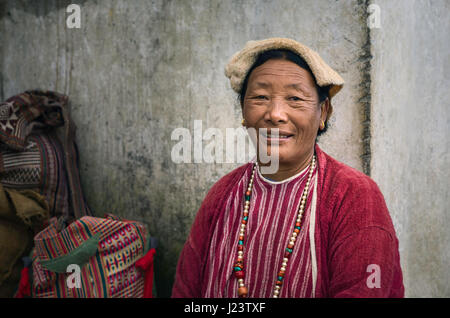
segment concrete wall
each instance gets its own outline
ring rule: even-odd
[[[146,222],[152,235],[159,239],[156,267],[156,283],[159,296],[169,296],[177,259],[199,205],[211,184],[240,164],[175,164],[171,159],[171,149],[176,142],[170,139],[172,131],[179,127],[187,127],[192,133],[194,120],[202,120],[203,129],[215,127],[224,131],[228,127],[240,127],[241,110],[222,70],[232,54],[243,47],[246,41],[274,36],[291,37],[312,47],[344,77],[346,86],[333,102],[335,112],[329,132],[319,140],[322,148],[337,159],[367,173],[372,172],[385,191],[397,229],[402,230],[402,260],[411,276],[420,269],[429,273],[424,263],[417,262],[418,257],[439,255],[444,247],[435,245],[433,250],[409,251],[420,244],[417,230],[420,223],[411,227],[401,202],[420,203],[425,198],[412,195],[408,187],[421,181],[417,174],[408,177],[397,170],[396,162],[385,168],[383,142],[392,142],[392,134],[378,132],[377,127],[391,126],[390,117],[382,117],[377,107],[384,108],[382,89],[394,92],[395,86],[388,86],[391,71],[399,77],[409,77],[403,72],[385,69],[377,59],[386,55],[384,47],[371,48],[371,41],[391,40],[395,49],[401,41],[387,29],[380,29],[378,35],[367,28],[367,1],[316,1],[312,0],[252,1],[190,1],[182,0],[162,1],[55,1],[0,1],[0,33],[3,44],[0,48],[0,96],[2,100],[27,89],[39,87],[58,91],[70,95],[73,116],[78,128],[78,142],[81,153],[81,177],[87,199],[97,216],[107,212]],[[446,184],[439,175],[438,183],[423,169],[421,175],[428,178],[429,194],[435,190],[434,201],[422,204],[434,220],[439,220],[443,211],[445,189],[436,188]],[[64,9],[72,2],[81,5],[81,29],[67,29],[65,22],[68,15]],[[418,289],[423,285],[436,290],[435,294],[448,293],[448,279],[436,287],[433,281],[422,280],[414,286],[408,276],[409,295],[420,296]],[[437,159],[448,144],[444,134],[433,150]],[[390,179],[404,185],[400,197],[390,196],[392,186]],[[405,11],[391,12],[390,5],[383,3],[381,14],[402,15]],[[411,58],[408,69],[418,73],[420,69]],[[441,158],[434,171],[444,168],[445,156]],[[424,146],[434,136],[431,132],[422,138]],[[448,120],[441,116],[439,125],[448,129]],[[431,95],[423,95],[423,102],[436,102]],[[414,35],[403,26],[405,37],[412,40]],[[433,15],[434,8],[426,6],[424,14]],[[435,110],[444,109],[444,104],[434,104]],[[444,270],[442,259],[434,265]],[[406,138],[411,129],[400,130]],[[370,120],[371,105],[374,118],[373,126]],[[376,59],[370,63],[370,50]],[[427,56],[418,53],[424,63]],[[405,169],[413,169],[413,160]],[[430,38],[431,45],[440,38]],[[393,109],[399,98],[390,103]],[[413,149],[403,144],[408,153]],[[414,111],[407,115],[415,119]],[[428,81],[428,88],[436,87]],[[445,43],[435,43],[445,48]],[[409,88],[401,86],[406,93]]]
[[[448,39],[450,2],[446,1],[376,1],[381,11],[381,28],[371,30],[372,64],[372,108],[371,135],[372,165],[371,174],[384,194],[399,237],[402,266],[405,278],[406,295],[412,297],[450,297],[450,273],[447,268],[450,263],[450,249],[448,243],[450,239],[450,216],[447,210],[450,174],[449,170],[450,102],[446,96],[450,85],[450,47]]]

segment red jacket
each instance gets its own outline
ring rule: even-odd
[[[392,222],[382,194],[374,181],[362,173],[337,161],[325,153],[316,145],[316,153],[318,164],[318,193],[314,239],[317,265],[317,277],[315,297],[404,297],[404,289],[398,247],[398,242]],[[172,297],[202,297],[206,285],[203,275],[214,225],[223,209],[227,195],[242,176],[249,163],[234,170],[222,178],[210,189],[199,210],[192,226],[191,231],[182,251],[178,263]]]

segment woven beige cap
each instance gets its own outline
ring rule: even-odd
[[[225,74],[230,80],[232,89],[239,94],[248,71],[256,60],[260,53],[274,49],[284,49],[289,50],[303,58],[310,68],[316,80],[317,84],[321,87],[331,85],[329,92],[330,99],[343,87],[344,81],[341,76],[328,65],[325,62],[316,52],[304,45],[294,40],[287,38],[270,38],[265,40],[253,41],[248,41],[242,50],[234,54],[225,68]]]

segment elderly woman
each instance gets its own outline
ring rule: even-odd
[[[325,131],[332,111],[331,99],[343,86],[343,79],[325,63],[316,52],[291,39],[272,38],[264,40],[248,42],[244,49],[233,56],[226,68],[226,74],[230,79],[232,87],[239,95],[243,113],[243,125],[258,131],[266,129],[267,133],[257,135],[266,144],[268,152],[277,151],[279,158],[279,168],[274,174],[263,173],[263,164],[258,155],[255,161],[238,168],[219,180],[208,193],[199,210],[179,259],[172,297],[404,297],[404,291],[396,234],[382,194],[375,183],[368,176],[337,161],[322,151],[316,143],[317,136]]]

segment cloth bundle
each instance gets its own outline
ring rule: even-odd
[[[33,235],[42,229],[42,222],[47,222],[51,216],[59,217],[59,229],[78,217],[91,214],[81,191],[78,169],[78,156],[75,140],[75,128],[68,111],[68,97],[55,92],[42,90],[30,90],[11,97],[0,104],[0,180],[2,196],[0,203],[0,239],[0,289],[9,291],[3,297],[12,296],[11,286],[17,285],[17,274],[22,266],[20,258],[29,253],[33,243]],[[36,214],[40,215],[40,224],[31,221]],[[38,207],[33,210],[29,208],[39,201]],[[13,229],[17,232],[21,235],[10,234]]]
[[[68,109],[68,97],[52,91],[30,90],[12,97],[0,104],[0,182],[6,188],[34,190],[45,197],[48,203],[51,216],[62,216],[67,223],[76,218],[91,214],[83,195],[80,183],[78,168],[78,153],[75,141],[75,134],[76,128],[70,117]]]
[[[78,168],[78,153],[75,137],[76,128],[70,117],[67,96],[52,91],[32,90],[12,97],[0,104],[0,289],[7,292],[0,297],[11,297],[18,284],[17,297],[152,297],[154,248],[149,250],[146,230],[142,223],[117,219],[111,215],[105,218],[94,218],[85,200],[81,186]],[[69,265],[79,268],[79,284],[74,287],[67,282]],[[32,259],[25,257],[25,269],[20,259],[29,253],[33,246]]]
[[[106,218],[83,217],[73,222],[61,232],[57,231],[55,218],[53,218],[49,226],[35,237],[35,249],[33,255],[33,297],[51,298],[84,297],[90,298],[95,297],[151,297],[153,277],[153,261],[154,249],[149,249],[150,245],[145,226],[140,222],[121,220],[111,215],[107,215]]]
[[[21,257],[29,252],[32,247],[34,232],[42,228],[49,217],[48,206],[44,197],[30,190],[23,190],[5,189],[0,183],[0,298],[12,296],[17,288],[17,283],[20,277],[22,265]]]

